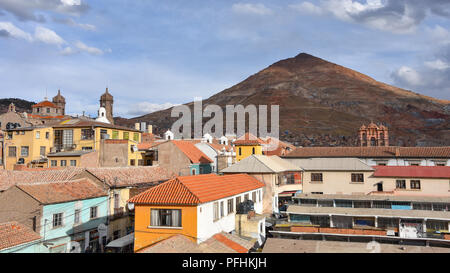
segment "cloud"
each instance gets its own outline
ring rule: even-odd
[[[28,41],[32,41],[33,39],[31,35],[20,29],[14,25],[10,22],[0,22],[0,30],[1,30],[3,34],[2,36],[5,37],[11,37],[15,38],[24,39]]]
[[[443,70],[450,68],[450,64],[443,61],[439,59],[432,61],[425,62],[425,66],[432,69]]]
[[[236,3],[232,5],[232,11],[236,13],[243,14],[263,15],[267,15],[272,14],[272,10],[268,8],[263,4],[240,3]]]
[[[0,12],[8,12],[12,14],[17,18],[22,21],[28,21],[45,22],[45,17],[41,14],[38,13],[48,11],[64,14],[75,15],[79,15],[86,12],[89,8],[88,4],[85,3],[80,0],[0,0]]]
[[[159,104],[147,102],[139,102],[139,103],[131,105],[131,109],[127,112],[128,115],[133,116],[141,116],[150,113],[169,108],[177,105],[179,104],[167,103]]]
[[[420,76],[418,72],[414,70],[414,69],[407,66],[401,66],[397,71],[392,74],[393,78],[398,82],[400,82],[409,86],[417,86],[421,85],[422,81]]]
[[[88,53],[94,55],[102,55],[104,52],[100,49],[94,47],[90,47],[83,43],[84,42],[78,41],[75,44],[76,47],[80,50]]]
[[[86,24],[78,23],[74,20],[71,18],[54,18],[53,21],[58,23],[63,24],[70,26],[82,28],[82,29],[90,31],[94,31],[96,30],[96,26],[90,24]]]
[[[66,41],[57,34],[54,31],[47,28],[40,26],[35,27],[35,32],[34,36],[36,40],[43,42],[48,44],[61,45],[66,43]]]
[[[299,4],[290,6],[291,8],[301,12],[319,15],[331,15],[343,21],[362,24],[372,28],[395,33],[410,33],[415,31],[417,26],[430,14],[434,14],[443,17],[450,18],[450,2],[442,0],[431,0],[427,1],[415,0],[367,0],[364,2],[360,2],[352,0],[325,0],[316,5],[306,1]]]

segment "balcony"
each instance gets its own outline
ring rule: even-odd
[[[113,214],[109,216],[110,220],[113,220],[118,219],[123,217],[128,216],[128,214],[124,207],[120,207],[118,208],[114,208]]]

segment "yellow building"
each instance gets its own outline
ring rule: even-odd
[[[127,161],[126,165],[136,166],[143,161],[143,155],[138,151],[137,146],[141,139],[141,131],[125,127],[95,121],[79,119],[69,119],[62,122],[44,127],[37,127],[19,128],[7,131],[5,144],[6,148],[6,158],[5,163],[6,169],[13,169],[15,164],[22,164],[28,167],[52,167],[52,161],[46,159],[48,155],[53,158],[53,165],[56,159],[57,165],[53,167],[59,167],[70,166],[70,162],[78,161],[74,157],[79,157],[85,153],[82,152],[98,151],[97,156],[99,158],[102,152],[102,141],[107,139],[120,141],[127,144]]]
[[[238,139],[234,142],[235,148],[236,146],[236,161],[238,162],[243,159],[251,155],[261,155],[263,154],[262,149],[263,151],[262,146],[264,142],[260,140],[260,139],[249,133],[246,133],[244,136]]]

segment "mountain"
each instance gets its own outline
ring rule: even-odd
[[[32,107],[30,107],[36,103],[25,100],[16,98],[6,98],[4,99],[0,99],[0,114],[4,113],[8,111],[8,107],[12,102],[16,107],[16,112],[31,112]]]
[[[436,99],[382,83],[358,72],[302,52],[295,57],[279,61],[233,86],[203,101],[203,108],[208,104],[215,104],[223,107],[228,104],[257,105],[280,105],[280,139],[304,146],[350,146],[357,145],[357,134],[360,126],[371,122],[382,123],[389,128],[390,145],[409,146],[433,146],[450,145],[450,101]],[[122,119],[120,123],[127,125],[143,121],[153,124],[157,133],[161,133],[171,127],[176,118],[170,118],[171,108],[127,120]],[[192,107],[193,102],[185,104]]]

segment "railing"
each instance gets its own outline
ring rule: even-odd
[[[124,208],[125,207],[121,207],[117,208],[114,208],[114,212],[111,216],[110,214],[110,220],[114,220],[122,217],[127,216],[127,214]]]

